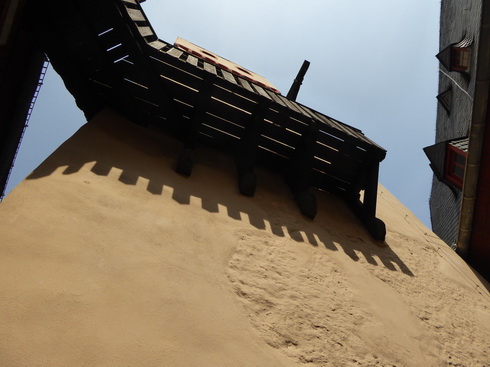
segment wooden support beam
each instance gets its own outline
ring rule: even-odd
[[[314,148],[319,131],[319,125],[312,119],[310,124],[304,131],[297,147],[295,147],[295,156],[291,160],[290,164],[285,173],[286,180],[292,191],[293,195],[302,214],[312,219],[316,216],[317,210],[317,204],[316,197],[310,189],[311,184],[314,158]]]
[[[379,162],[375,161],[369,163],[366,171],[365,180],[365,186],[364,197],[362,203],[359,199],[359,194],[350,193],[347,197],[347,202],[375,240],[384,242],[386,234],[386,227],[383,221],[376,217],[377,195],[379,167]]]
[[[208,80],[204,80],[197,97],[197,100],[194,106],[193,114],[189,122],[185,128],[184,135],[184,146],[176,165],[176,172],[187,177],[191,176],[194,163],[194,151],[197,144],[198,136],[200,128],[206,113],[206,109],[211,100],[212,82]]]
[[[256,185],[257,181],[255,173],[253,171],[256,161],[258,150],[259,139],[261,131],[261,127],[264,122],[265,115],[268,111],[271,104],[270,100],[265,100],[259,104],[253,114],[251,115],[237,149],[235,153],[235,159],[238,175],[239,185],[239,189],[242,194],[246,196],[254,196],[256,189]]]

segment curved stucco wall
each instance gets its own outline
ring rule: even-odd
[[[337,366],[420,366],[489,364],[490,313],[488,291],[466,264],[381,186],[378,215],[388,226],[386,244],[375,243],[341,200],[326,193],[318,193],[319,212],[314,222],[301,217],[282,179],[258,168],[259,184],[255,198],[245,198],[238,193],[232,159],[204,148],[197,149],[197,164],[191,178],[182,178],[172,168],[182,145],[176,141],[137,126],[106,109],[78,131],[25,180],[0,204],[0,366]]]

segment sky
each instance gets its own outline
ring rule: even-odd
[[[159,38],[172,43],[180,36],[268,78],[285,96],[305,58],[311,63],[296,101],[362,130],[365,135],[386,149],[388,153],[380,168],[380,182],[400,200],[430,228],[428,201],[433,173],[422,148],[434,143],[437,102],[438,64],[435,55],[438,51],[440,0],[434,0],[293,0],[248,0],[245,4],[227,0],[181,0],[173,2],[148,0],[142,5]],[[49,68],[23,140],[6,192],[11,190],[85,122],[84,116],[77,108],[72,97],[65,89],[59,76]]]

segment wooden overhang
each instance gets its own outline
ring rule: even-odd
[[[33,13],[38,21],[42,46],[79,106],[89,118],[105,105],[111,105],[137,123],[170,132],[184,142],[184,149],[176,168],[180,173],[190,175],[192,168],[192,151],[197,143],[204,144],[235,154],[241,192],[252,196],[256,187],[253,169],[256,162],[284,173],[302,212],[313,218],[316,212],[316,203],[309,190],[309,186],[345,196],[376,239],[384,239],[385,231],[384,224],[375,217],[379,164],[385,157],[386,151],[368,138],[359,130],[294,101],[197,57],[158,38],[137,0],[51,0],[35,3]],[[360,190],[364,190],[363,200],[359,200]]]

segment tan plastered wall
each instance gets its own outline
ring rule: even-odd
[[[319,213],[314,222],[301,217],[283,181],[271,173],[257,168],[259,183],[255,198],[239,196],[232,159],[202,147],[197,149],[197,164],[191,178],[180,177],[173,170],[181,143],[132,124],[108,109],[84,126],[6,197],[0,205],[0,366],[405,366],[490,366],[490,296],[483,282],[446,246],[385,189],[380,186],[378,216],[388,224],[386,244],[375,243],[341,200],[326,193],[318,193]]]

